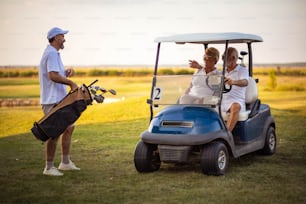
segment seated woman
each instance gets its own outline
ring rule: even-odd
[[[216,68],[215,66],[217,63],[219,59],[219,52],[216,48],[212,47],[210,47],[205,50],[205,53],[203,58],[205,66],[203,68],[197,61],[193,60],[189,60],[189,64],[191,68],[196,68],[197,70],[194,74],[191,81],[189,88],[186,90],[184,95],[180,97],[179,103],[182,104],[203,104],[204,100],[205,97],[213,95],[213,91],[207,86],[206,81],[206,76],[210,75],[217,74],[219,73]],[[200,76],[205,76],[203,77]]]

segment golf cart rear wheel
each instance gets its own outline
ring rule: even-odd
[[[265,145],[263,149],[261,151],[262,154],[267,155],[271,155],[275,153],[276,151],[276,142],[277,144],[275,129],[273,126],[270,126],[267,131],[266,134]]]
[[[134,157],[134,161],[135,167],[138,172],[150,172],[157,171],[160,167],[160,163],[161,165],[159,154],[157,150],[157,145],[148,144],[143,142],[144,141],[140,141],[137,145],[135,150]]]
[[[212,142],[212,143],[205,145],[202,150],[201,157],[200,166],[204,174],[220,176],[218,175],[224,175],[227,170],[229,161],[229,156],[227,148],[225,144],[221,142]]]

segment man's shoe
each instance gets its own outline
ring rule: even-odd
[[[62,172],[58,171],[59,170],[55,167],[51,167],[50,169],[45,168],[43,172],[44,175],[53,176],[63,176],[64,174]]]
[[[69,161],[69,164],[65,164],[61,162],[58,168],[58,169],[66,171],[67,170],[80,170],[80,168],[76,167],[74,163],[71,161]]]

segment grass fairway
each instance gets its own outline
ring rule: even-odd
[[[163,164],[158,172],[146,174],[140,174],[134,169],[133,158],[135,146],[139,139],[139,134],[149,126],[149,109],[146,102],[150,89],[150,77],[136,78],[110,78],[100,78],[100,84],[108,88],[115,88],[118,93],[117,97],[120,101],[115,103],[95,104],[87,109],[78,121],[76,130],[73,136],[71,155],[73,161],[82,169],[78,172],[64,172],[65,176],[58,178],[43,176],[42,172],[44,167],[44,145],[36,139],[29,131],[33,122],[43,116],[39,107],[0,107],[0,203],[138,203],[259,203],[306,203],[306,136],[305,122],[306,118],[306,91],[277,91],[273,92],[265,91],[263,83],[260,88],[260,97],[263,103],[271,104],[273,115],[276,121],[278,142],[277,153],[272,156],[262,156],[255,153],[231,160],[229,170],[225,176],[218,177],[203,175],[198,164],[193,164],[186,166],[178,166]],[[34,87],[24,89],[38,89],[38,81],[31,79],[24,79],[19,84],[18,79],[11,79],[11,84],[5,83],[0,83],[0,93],[1,97],[6,95],[3,90],[10,92],[10,86],[24,97],[28,97],[27,91],[20,91],[24,83]],[[55,164],[60,163],[60,144],[58,146]],[[93,78],[77,79],[80,83],[89,83]],[[40,94],[33,91],[28,91],[30,97]]]

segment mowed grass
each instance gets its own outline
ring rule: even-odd
[[[167,164],[162,164],[161,169],[157,172],[146,174],[140,174],[134,169],[133,158],[135,146],[139,140],[139,135],[149,126],[149,108],[145,101],[149,95],[151,83],[151,77],[132,78],[126,77],[111,77],[99,78],[99,84],[107,88],[115,88],[118,93],[116,97],[119,101],[115,103],[96,104],[89,106],[77,122],[77,127],[73,136],[71,154],[72,160],[83,169],[79,172],[65,172],[64,177],[57,178],[43,176],[44,158],[44,145],[29,132],[33,122],[43,116],[40,107],[0,107],[0,199],[1,203],[149,203],[306,203],[306,166],[305,111],[306,91],[266,91],[265,86],[269,76],[260,76],[260,97],[263,103],[270,104],[277,128],[278,145],[276,154],[268,157],[255,154],[248,155],[230,161],[230,168],[226,175],[221,177],[209,176],[202,174],[198,164],[194,163],[186,166],[178,166]],[[38,81],[33,83],[34,87],[30,88],[24,88],[24,84],[32,85],[29,81],[38,79],[10,79],[12,83],[1,83],[0,96],[4,95],[3,90],[10,92],[13,86],[16,94],[25,98],[33,95],[30,90],[38,87]],[[78,83],[90,83],[95,78],[77,78]],[[60,163],[60,145],[58,145],[55,164]],[[290,81],[293,86],[297,79],[293,77]]]

